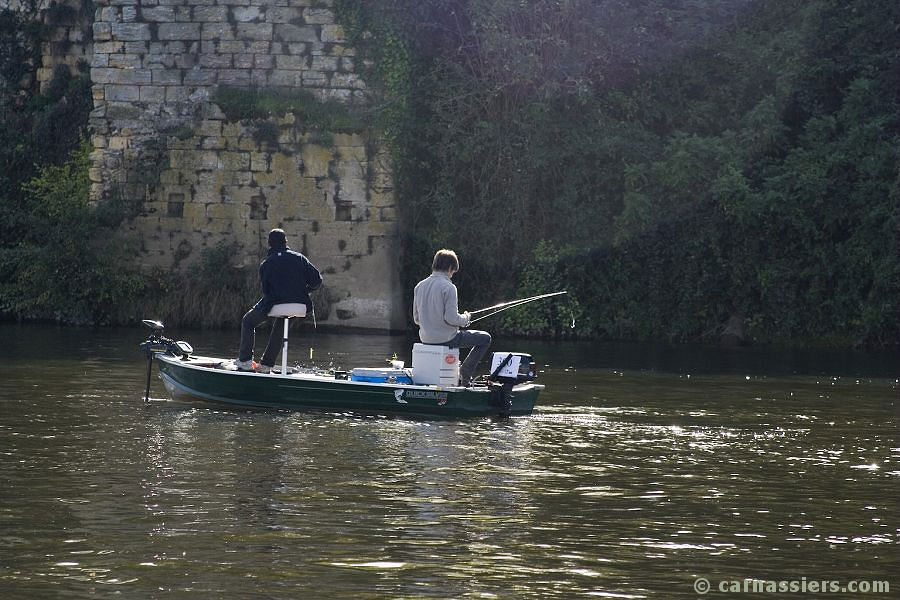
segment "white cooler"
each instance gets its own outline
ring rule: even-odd
[[[459,349],[445,346],[415,343],[413,347],[412,358],[412,375],[413,383],[423,385],[456,386],[459,382]]]

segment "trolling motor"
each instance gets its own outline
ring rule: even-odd
[[[492,401],[499,410],[499,416],[506,417],[510,415],[512,407],[512,389],[515,384],[535,380],[537,371],[536,366],[530,354],[520,353],[493,352],[492,356],[491,373],[488,378]]]
[[[182,360],[188,360],[193,351],[193,349],[190,344],[184,341],[175,341],[163,336],[164,326],[159,320],[142,320],[142,323],[151,329],[151,333],[147,340],[140,344],[140,349],[148,357],[148,364],[145,397],[145,402],[149,402],[149,395],[151,380],[152,362],[155,354],[162,353],[166,353],[173,356],[181,356]]]

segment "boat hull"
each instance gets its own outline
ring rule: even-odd
[[[478,417],[498,415],[502,411],[496,398],[487,387],[448,387],[362,382],[335,379],[326,375],[302,373],[285,375],[235,371],[220,368],[227,360],[193,357],[187,360],[159,353],[157,359],[161,378],[170,395],[178,400],[197,400],[234,406],[299,410],[349,411],[368,414],[403,415],[443,418]],[[528,383],[514,386],[511,393],[511,416],[531,414],[543,385]]]

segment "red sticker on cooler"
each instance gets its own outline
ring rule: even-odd
[[[452,354],[449,354],[445,356],[445,362],[449,365],[450,365],[454,364],[457,360],[456,356]]]

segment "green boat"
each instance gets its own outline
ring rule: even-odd
[[[521,358],[522,375],[507,372],[505,377],[495,374],[468,387],[417,384],[402,375],[413,370],[385,369],[385,377],[355,377],[357,370],[369,374],[377,369],[355,369],[351,372],[277,367],[270,373],[238,371],[231,359],[195,356],[189,343],[162,338],[162,325],[155,321],[146,321],[155,331],[141,346],[148,358],[147,394],[153,362],[157,363],[160,377],[172,399],[195,401],[240,407],[298,410],[348,411],[363,414],[394,415],[435,418],[451,418],[531,415],[543,385],[533,383],[534,364],[527,355],[505,353]]]

